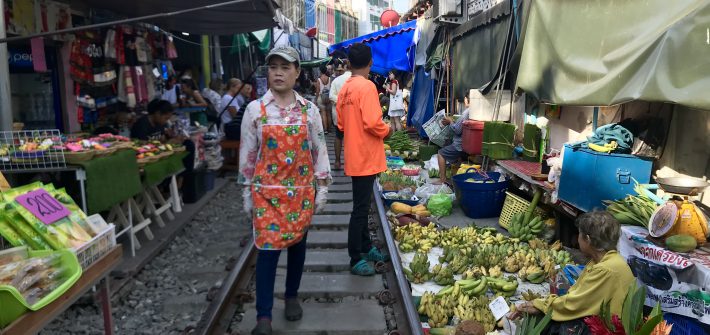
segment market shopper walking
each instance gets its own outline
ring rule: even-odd
[[[290,321],[301,320],[303,312],[298,300],[298,293],[305,260],[307,231],[314,213],[321,212],[325,205],[328,187],[332,180],[326,144],[318,109],[293,90],[300,71],[300,58],[298,52],[290,47],[278,47],[271,50],[267,56],[269,89],[264,96],[248,105],[243,119],[241,132],[239,182],[243,185],[244,210],[253,220],[254,244],[259,249],[256,266],[256,294],[257,324],[251,333],[255,335],[270,335],[276,271],[281,250],[288,249],[288,257],[285,298],[285,318]]]
[[[342,146],[342,142],[345,134],[337,127],[337,107],[338,95],[346,81],[352,76],[352,72],[349,69],[349,65],[347,59],[341,59],[336,66],[336,73],[338,76],[332,82],[329,96],[332,103],[332,120],[333,120],[335,135],[334,145],[335,157],[333,168],[335,170],[340,170],[342,162],[341,160]]]
[[[404,115],[404,108],[402,90],[393,70],[388,73],[388,81],[383,85],[388,95],[389,93],[389,102],[388,115],[391,121],[391,125],[395,131],[404,130],[401,120]]]
[[[383,140],[392,134],[391,128],[382,120],[378,94],[375,85],[367,79],[372,63],[371,48],[361,43],[355,43],[350,48],[348,56],[352,73],[338,95],[337,114],[337,125],[340,131],[344,132],[345,174],[352,177],[353,203],[353,210],[350,217],[348,235],[348,248],[352,274],[367,276],[375,273],[373,266],[367,261],[384,261],[388,258],[370,243],[368,228],[368,215],[373,193],[373,186],[376,175],[387,169]]]
[[[317,99],[318,107],[320,110],[324,131],[325,129],[325,134],[328,134],[328,130],[330,126],[330,117],[329,113],[330,109],[330,104],[329,93],[332,81],[331,80],[330,74],[327,66],[323,65],[320,68],[320,75],[317,81]]]

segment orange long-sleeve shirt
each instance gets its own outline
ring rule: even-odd
[[[337,126],[344,134],[345,174],[349,176],[365,176],[377,174],[387,169],[383,140],[389,135],[390,127],[382,121],[382,111],[377,91],[374,83],[361,76],[353,75],[345,84],[338,95],[337,106]]]

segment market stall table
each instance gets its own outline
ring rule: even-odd
[[[118,245],[84,271],[80,279],[65,293],[56,300],[40,310],[26,313],[0,332],[3,334],[11,335],[18,334],[35,334],[42,330],[49,323],[66,310],[76,301],[93,287],[103,280],[101,285],[99,294],[101,301],[102,311],[104,318],[104,334],[113,334],[113,321],[111,311],[109,292],[108,274],[121,262],[122,256],[122,246]]]
[[[702,246],[689,253],[677,253],[667,249],[648,238],[648,231],[645,227],[629,226],[622,226],[621,235],[618,247],[620,253],[629,263],[635,275],[647,288],[646,306],[655,306],[659,301],[664,311],[694,318],[705,324],[710,324],[710,294],[706,291],[710,284],[710,248]]]

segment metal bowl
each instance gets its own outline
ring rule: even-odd
[[[703,192],[710,184],[704,180],[693,178],[685,177],[681,177],[659,178],[657,176],[656,181],[661,188],[665,191],[669,193],[684,195],[696,195]]]

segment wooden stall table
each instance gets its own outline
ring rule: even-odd
[[[101,301],[101,307],[104,320],[104,334],[113,334],[113,321],[110,303],[109,278],[109,273],[121,262],[123,253],[121,245],[117,245],[104,256],[95,262],[87,269],[83,272],[81,277],[67,292],[45,307],[37,311],[27,313],[20,317],[7,327],[1,330],[0,333],[4,335],[27,334],[37,334],[48,324],[70,307],[76,301],[93,287],[102,282],[98,295]]]

